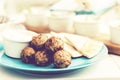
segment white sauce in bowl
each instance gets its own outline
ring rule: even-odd
[[[38,35],[37,33],[31,31],[23,30],[16,30],[8,29],[10,30],[5,30],[3,33],[3,37],[6,39],[17,42],[27,42],[31,41],[33,36]]]

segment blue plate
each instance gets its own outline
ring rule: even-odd
[[[4,54],[1,56],[0,60],[0,64],[3,66],[14,70],[32,73],[47,74],[53,74],[60,73],[64,73],[76,70],[82,68],[86,67],[96,62],[101,59],[103,59],[108,52],[107,48],[103,45],[103,46],[97,55],[92,58],[88,59],[89,58],[82,57],[74,59],[72,59],[72,62],[70,66],[66,68],[59,68],[61,69],[54,68],[53,64],[52,64],[49,66],[45,67],[41,67],[34,65],[30,64],[26,64],[21,61],[20,59],[16,59],[12,58],[9,57]]]
[[[0,51],[2,51],[4,49],[3,44],[4,43],[0,43]]]

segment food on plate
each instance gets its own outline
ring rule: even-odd
[[[49,34],[40,34],[36,36],[34,36],[30,42],[30,45],[27,45],[31,47],[25,47],[21,53],[21,57],[22,61],[26,63],[30,63],[35,64],[39,66],[47,66],[51,64],[53,64],[55,68],[65,68],[69,66],[71,64],[72,58],[79,58],[83,56],[87,58],[91,58],[95,56],[96,55],[98,54],[101,49],[103,45],[103,43],[95,40],[93,40],[89,38],[77,35],[65,33],[55,33],[53,32]]]
[[[72,46],[71,42],[64,36],[64,33],[60,33],[50,32],[51,35],[56,36],[57,36],[63,40],[63,42],[69,44],[71,46]]]
[[[67,52],[63,50],[64,44],[64,43],[59,37],[53,36],[51,36],[51,38],[49,34],[49,38],[47,37],[48,35],[44,35],[40,34],[41,35],[35,36],[33,38],[31,42],[30,40],[30,44],[29,46],[31,47],[28,47],[24,48],[21,54],[21,58],[23,62],[27,63],[31,63],[35,64],[39,66],[47,66],[51,64],[52,62],[56,68],[64,68],[69,66],[71,62],[71,55]],[[59,64],[59,61],[60,59],[61,61],[60,63],[63,63],[61,64]],[[44,39],[45,37],[45,41],[43,41]],[[32,59],[33,61],[33,62],[31,61]],[[39,44],[40,43],[42,44]]]
[[[48,40],[48,36],[43,34],[38,34],[40,35],[36,36],[33,37],[31,43],[30,41],[30,46],[34,48],[35,50],[39,50],[44,48],[44,45],[47,40]]]
[[[46,50],[41,50],[43,51],[37,51],[35,55],[35,64],[39,66],[46,66],[51,64],[53,60],[52,55],[48,54]]]
[[[81,53],[76,50],[72,44],[65,36],[66,33],[58,33],[52,32],[50,33],[54,36],[57,36],[62,39],[62,40],[64,43],[64,48],[63,49],[71,54],[72,58],[80,57],[83,56]]]
[[[72,45],[75,49],[81,49],[79,48],[84,47],[84,45],[89,39],[89,38],[77,35],[65,33],[62,33],[66,38],[69,42],[71,46]]]
[[[22,50],[21,54],[21,58],[24,63],[34,63],[34,59],[35,51],[32,47],[26,47]]]
[[[96,40],[89,39],[89,41],[88,41],[84,44],[84,48],[83,46],[80,50],[77,51],[80,51],[85,57],[90,58],[91,58],[98,54],[98,53],[101,49],[103,45],[103,43],[99,41],[94,41]]]
[[[63,33],[65,36],[71,43],[74,47],[79,53],[84,54],[82,55],[88,58],[91,58],[95,56],[100,50],[102,48],[103,44],[102,42],[98,41],[85,37],[77,35],[65,33]]]
[[[67,52],[63,50],[60,50],[56,52],[55,53],[53,57],[54,59],[54,64],[56,68],[63,68],[68,67],[71,63],[71,55]]]
[[[64,46],[64,50],[71,54],[72,58],[80,57],[83,56],[82,53],[78,52],[75,48],[65,43]]]
[[[64,43],[61,39],[61,38],[53,36],[54,37],[52,37],[46,41],[45,46],[45,48],[54,52],[59,51],[57,50],[62,50],[64,46]]]

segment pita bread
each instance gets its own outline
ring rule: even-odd
[[[64,50],[71,54],[71,56],[74,58],[83,56],[82,55],[82,54],[76,50],[71,46],[65,43],[64,46]]]
[[[98,41],[85,37],[77,35],[71,34],[63,33],[67,39],[72,45],[72,46],[76,48],[77,51],[85,56],[85,57],[90,58],[94,57],[100,50],[102,48],[103,44],[102,42]]]
[[[81,50],[81,49],[84,45],[89,39],[90,38],[80,36],[78,35],[71,34],[63,33],[67,39],[71,44],[71,45],[77,49],[77,50]]]
[[[103,45],[103,43],[101,42],[90,39],[90,40],[85,43],[83,47],[79,50],[85,57],[90,58],[91,58],[98,54],[98,53],[101,49]]]
[[[71,55],[73,58],[80,57],[83,55],[75,49],[70,41],[65,37],[64,33],[59,33],[51,32],[52,35],[60,37],[64,42],[64,50],[71,54]],[[67,34],[66,32],[65,34]]]
[[[57,35],[66,43],[65,48],[65,50],[71,54],[73,58],[74,57],[79,57],[83,55],[84,56],[88,58],[91,58],[98,54],[98,53],[102,47],[103,45],[103,43],[99,41],[98,41],[85,37],[73,34],[65,33],[58,33],[60,34],[55,34]]]
[[[60,33],[50,32],[51,35],[56,36],[60,38],[66,43],[72,46],[71,42],[67,39],[63,33]]]
[[[67,39],[65,35],[61,33],[58,34],[58,35],[63,41],[71,46],[73,46],[71,42]]]

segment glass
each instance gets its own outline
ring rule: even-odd
[[[99,21],[95,15],[80,15],[76,16],[76,17],[74,21],[74,23],[75,33],[76,33],[80,35],[91,37],[96,37],[99,33]]]
[[[57,32],[63,32],[74,33],[73,23],[73,19],[75,15],[73,12],[69,12],[59,11],[53,11],[49,13],[48,18],[48,22],[50,30]]]

